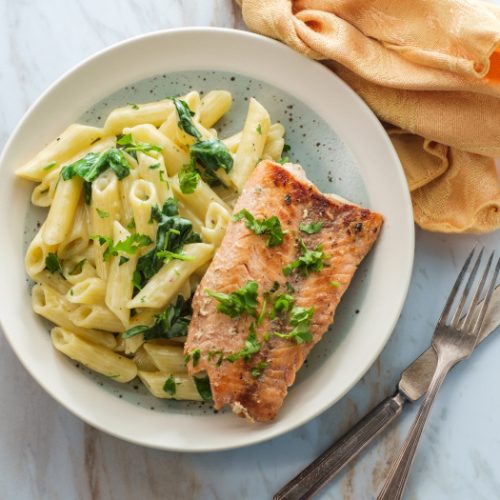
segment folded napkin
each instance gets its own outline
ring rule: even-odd
[[[400,157],[412,196],[415,221],[425,229],[443,232],[486,232],[500,228],[500,186],[494,158],[500,156],[500,54],[497,50],[500,42],[500,8],[484,2],[465,0],[236,0],[241,5],[244,21],[251,30],[282,41],[298,51],[312,58],[322,60],[359,94],[383,122]]]

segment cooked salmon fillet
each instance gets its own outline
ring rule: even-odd
[[[190,375],[206,371],[210,381],[214,405],[217,410],[228,404],[234,412],[253,421],[267,422],[275,418],[296,375],[313,346],[319,341],[333,321],[334,313],[358,266],[376,240],[383,221],[382,215],[323,194],[302,174],[300,167],[282,165],[269,161],[261,161],[247,182],[233,212],[246,209],[259,220],[277,216],[285,233],[283,243],[269,247],[266,236],[255,234],[241,220],[230,224],[220,247],[196,291],[193,300],[193,313],[185,346],[188,357],[199,351],[187,364]],[[241,314],[233,318],[217,310],[219,302],[207,293],[208,290],[229,294],[245,286],[250,281],[257,281],[260,313],[265,299],[269,311],[273,297],[285,292],[293,297],[295,307],[314,308],[314,313],[309,323],[310,339],[299,344],[294,338],[282,338],[293,328],[283,313],[270,320],[269,314],[262,315],[260,324],[251,314]],[[282,269],[299,258],[302,248],[315,249],[322,244],[324,268],[304,274],[295,269],[286,277]],[[231,362],[224,358],[233,353],[241,352],[252,329],[259,344],[259,351]],[[308,234],[299,228],[300,224],[308,224],[322,222],[322,228],[316,234]]]

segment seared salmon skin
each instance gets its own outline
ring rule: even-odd
[[[332,322],[337,305],[350,283],[360,263],[376,241],[383,222],[382,215],[321,193],[303,174],[300,166],[279,164],[265,160],[259,163],[247,182],[236,204],[233,217],[221,244],[193,297],[193,312],[185,347],[188,370],[191,375],[206,371],[209,378],[215,410],[229,405],[235,413],[252,421],[266,422],[275,418],[296,375],[313,346],[320,340]]]

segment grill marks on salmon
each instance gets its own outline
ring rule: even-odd
[[[333,321],[335,311],[357,268],[376,240],[383,220],[381,215],[355,205],[339,201],[322,193],[292,166],[288,167],[263,160],[256,168],[244,188],[235,208],[235,214],[246,207],[256,218],[269,218],[276,214],[287,233],[282,244],[271,248],[266,245],[267,238],[254,233],[241,222],[231,222],[221,245],[193,297],[193,314],[185,347],[186,354],[199,348],[201,355],[195,367],[190,360],[187,368],[192,375],[206,370],[210,381],[215,409],[229,405],[234,412],[251,420],[266,422],[275,418],[296,375],[313,346],[319,341]],[[245,315],[232,318],[217,311],[218,302],[206,294],[206,289],[228,294],[243,287],[248,280],[255,280],[259,285],[259,311],[262,306],[264,292],[269,291],[275,282],[281,284],[276,294],[285,293],[293,287],[294,306],[315,309],[309,328],[313,340],[301,344],[275,336],[275,332],[288,332],[291,328],[283,318],[278,317],[271,321],[266,315],[260,325],[256,325],[255,318]],[[303,275],[297,269],[286,278],[282,269],[299,257],[301,238],[311,251],[321,244],[327,257],[323,269]],[[261,350],[247,359],[240,359],[232,363],[226,360],[219,363],[213,353],[231,354],[240,351],[244,346],[253,322]],[[299,225],[318,221],[322,223],[322,229],[316,234],[307,234],[299,230]],[[266,365],[256,373],[251,371],[262,363]]]

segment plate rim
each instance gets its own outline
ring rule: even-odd
[[[173,446],[163,443],[154,444],[145,442],[139,438],[120,433],[92,418],[81,414],[79,409],[51,390],[50,382],[37,378],[12,336],[5,327],[4,315],[0,314],[0,328],[17,358],[32,377],[48,394],[65,408],[86,423],[110,435],[138,445],[164,450],[188,452],[205,452],[220,451],[244,447],[266,441],[287,433],[312,420],[335,404],[352,389],[373,365],[391,337],[407,297],[414,263],[415,245],[415,233],[413,221],[411,198],[408,190],[403,190],[402,194],[406,203],[402,210],[407,211],[408,224],[404,227],[409,246],[409,251],[406,275],[402,277],[402,292],[396,307],[397,313],[389,324],[386,335],[380,343],[379,348],[374,351],[365,368],[338,396],[335,400],[329,400],[314,411],[297,417],[295,422],[285,428],[275,427],[275,430],[263,435],[248,431],[247,438],[234,444],[221,444],[217,447],[189,446]],[[195,36],[199,34],[222,34],[255,40],[266,43],[278,50],[283,50],[317,65],[317,69],[337,81],[351,97],[359,102],[366,111],[366,117],[379,132],[386,149],[397,166],[398,182],[406,187],[406,179],[398,156],[388,136],[378,118],[362,99],[342,80],[332,71],[321,64],[298,53],[286,45],[273,39],[258,34],[236,29],[213,27],[182,27],[170,29],[163,29],[131,37],[106,47],[90,55],[66,71],[44,90],[23,115],[9,136],[0,155],[0,171],[1,171],[10,148],[23,125],[29,120],[32,113],[47,96],[70,75],[89,63],[100,58],[113,51],[146,39],[167,36],[174,36],[178,33],[190,32]],[[4,307],[0,305],[1,313]]]

